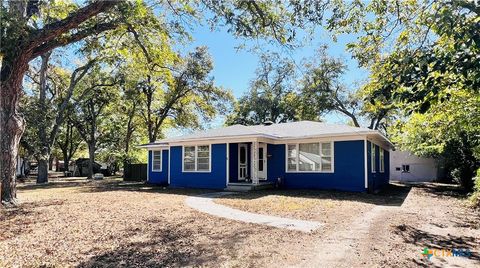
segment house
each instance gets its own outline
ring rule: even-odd
[[[188,135],[165,139],[141,146],[148,149],[148,182],[156,184],[167,184],[173,187],[223,189],[240,185],[258,186],[279,183],[285,188],[332,189],[361,192],[378,190],[389,182],[389,151],[394,148],[390,141],[378,131],[344,125],[338,125],[309,121],[300,121],[291,123],[269,124],[250,126],[236,125],[198,132]]]
[[[399,181],[404,182],[424,182],[435,181],[443,178],[443,171],[441,167],[440,163],[437,159],[433,158],[418,157],[411,153],[407,151],[392,151],[390,154],[390,176],[391,180]]]

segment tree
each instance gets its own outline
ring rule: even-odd
[[[329,56],[326,52],[326,47],[321,47],[313,60],[305,64],[305,69],[301,82],[301,90],[302,102],[309,113],[315,113],[319,115],[330,112],[337,112],[349,118],[354,126],[360,127],[363,121],[369,121],[368,123],[364,123],[368,128],[377,130],[383,126],[382,123],[389,115],[392,111],[392,107],[387,105],[381,106],[380,103],[374,104],[364,101],[365,97],[368,96],[369,89],[367,85],[362,86],[355,90],[349,88],[342,82],[346,69],[345,63],[340,59]]]
[[[180,57],[177,63],[172,69],[172,80],[165,84],[159,83],[159,81],[152,82],[152,76],[147,76],[147,80],[139,83],[137,87],[143,95],[144,105],[143,104],[142,117],[147,127],[149,142],[154,142],[157,138],[160,130],[167,119],[171,118],[176,120],[172,121],[176,126],[196,128],[200,127],[200,120],[213,118],[217,114],[225,113],[228,103],[232,98],[231,93],[214,85],[214,81],[210,74],[213,68],[213,62],[205,47],[198,47],[184,58]],[[159,94],[161,98],[155,99]],[[160,91],[161,87],[166,90]]]
[[[56,142],[57,147],[61,150],[63,158],[64,164],[64,168],[67,170],[70,162],[74,156],[76,152],[82,148],[82,142],[83,142],[82,138],[75,127],[72,117],[72,111],[71,107],[67,113],[66,118],[60,128],[58,136]]]
[[[55,48],[79,41],[87,36],[97,34],[113,28],[115,24],[106,16],[95,23],[84,23],[102,13],[109,11],[115,7],[121,1],[103,1],[93,2],[82,8],[78,8],[67,16],[52,18],[53,22],[33,25],[43,25],[42,29],[30,26],[32,21],[38,21],[39,17],[35,16],[42,8],[37,1],[10,1],[7,8],[2,2],[1,11],[2,29],[1,33],[2,45],[0,52],[2,56],[2,62],[0,74],[0,85],[2,89],[0,123],[2,135],[1,140],[1,200],[5,203],[14,203],[16,196],[15,174],[18,146],[25,127],[24,119],[18,111],[20,98],[22,94],[22,82],[30,61],[39,56],[47,53]]]
[[[3,42],[0,52],[2,59],[0,75],[0,85],[2,89],[0,122],[1,132],[1,200],[5,203],[14,203],[16,198],[15,169],[18,146],[25,127],[23,116],[18,112],[20,99],[22,92],[22,82],[31,60],[56,48],[68,45],[113,29],[121,36],[129,26],[122,23],[139,14],[145,14],[144,10],[151,10],[144,2],[116,1],[92,1],[81,7],[75,4],[65,5],[61,2],[46,2],[41,5],[39,1],[18,0],[1,3],[0,21],[2,21],[1,38]],[[234,35],[250,38],[271,38],[283,44],[294,41],[297,27],[305,28],[322,22],[327,5],[315,2],[306,2],[292,1],[288,3],[275,2],[259,3],[252,1],[220,1],[204,0],[199,2],[169,1],[159,3],[157,13],[161,16],[172,20],[172,25],[181,25],[181,21],[186,19],[194,20],[200,17],[206,18],[214,25],[225,25]],[[209,11],[207,15],[201,13],[205,8]]]
[[[93,179],[93,166],[95,159],[95,155],[99,139],[103,133],[102,124],[108,121],[104,112],[108,104],[112,102],[118,101],[118,92],[111,89],[116,89],[117,82],[114,77],[100,70],[100,66],[96,66],[85,80],[82,81],[80,94],[74,97],[74,102],[73,107],[74,111],[73,122],[80,135],[87,145],[89,156],[89,168],[88,179]]]
[[[84,65],[77,68],[70,74],[62,68],[49,63],[51,52],[41,56],[41,63],[38,71],[33,70],[29,77],[33,82],[35,95],[29,96],[30,101],[21,107],[26,114],[26,122],[30,125],[22,139],[30,145],[28,147],[37,160],[38,164],[38,168],[37,183],[43,183],[48,182],[48,173],[52,150],[60,128],[64,121],[66,110],[77,84],[86,74],[93,65],[96,60],[91,60]]]
[[[295,86],[295,66],[293,62],[287,59],[283,59],[277,53],[265,54],[261,55],[259,66],[256,71],[256,77],[251,81],[249,91],[244,94],[236,103],[234,112],[227,118],[227,125],[237,124],[250,125],[262,124],[267,121],[271,121],[275,123],[281,123],[301,119],[307,119],[310,117],[300,112],[304,110],[299,101],[300,97]],[[312,117],[316,117],[315,113]]]
[[[367,98],[368,102],[381,108],[390,106],[401,111],[399,128],[391,128],[394,137],[401,146],[420,155],[433,155],[444,158],[451,173],[467,190],[471,190],[474,171],[480,164],[480,158],[478,154],[478,117],[479,108],[476,104],[478,100],[480,81],[480,38],[479,5],[473,1],[459,0],[455,1],[373,1],[367,5],[352,4],[353,11],[338,17],[337,25],[344,25],[336,30],[350,32],[362,32],[358,42],[352,43],[349,47],[362,66],[370,68],[371,72]]]

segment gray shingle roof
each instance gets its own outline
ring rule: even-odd
[[[380,134],[379,132],[366,128],[362,128],[345,125],[328,124],[326,123],[310,121],[297,121],[299,122],[294,122],[266,125],[245,126],[241,125],[234,125],[220,128],[194,132],[194,133],[177,137],[160,140],[156,143],[166,143],[170,142],[207,139],[218,138],[248,137],[252,136],[257,137],[263,137],[277,139],[286,139],[305,138],[318,137],[363,134]]]

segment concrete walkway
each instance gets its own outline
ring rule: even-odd
[[[305,232],[310,232],[321,227],[321,223],[314,221],[308,221],[292,219],[247,212],[214,203],[212,198],[220,197],[225,195],[236,194],[232,192],[217,192],[215,193],[210,193],[192,197],[188,197],[186,200],[186,204],[190,207],[202,212],[216,216],[238,221],[259,224]]]

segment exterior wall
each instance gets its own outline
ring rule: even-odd
[[[153,155],[152,150],[148,151],[148,166],[147,164],[148,172],[148,182],[154,184],[168,185],[168,150],[164,149],[163,151],[162,149],[162,171],[152,171],[152,159]]]
[[[393,151],[390,155],[391,166],[390,167],[390,176],[392,180],[403,181],[413,181],[417,182],[432,181],[436,180],[438,177],[438,166],[437,161],[433,158],[424,158],[418,157],[414,155],[409,152],[403,151]],[[410,165],[410,172],[402,172],[402,165]]]
[[[211,163],[210,172],[182,172],[182,165],[183,159],[182,152],[182,146],[174,146],[170,147],[170,151],[171,161],[170,166],[171,170],[170,175],[170,185],[173,187],[178,187],[182,188],[186,187],[193,188],[222,189],[226,188],[226,144],[211,144]]]
[[[389,172],[390,168],[390,154],[388,150],[384,149],[384,172],[379,172],[380,162],[380,147],[375,144],[375,168],[376,168],[375,172],[372,172],[371,163],[371,142],[367,140],[367,163],[368,187],[370,191],[377,191],[388,185],[390,176]]]
[[[284,188],[325,189],[332,189],[350,191],[365,191],[364,154],[364,140],[356,141],[340,141],[334,142],[334,172],[330,173],[310,173],[306,172],[296,173],[292,173],[286,172],[286,145],[268,145],[268,151],[268,179],[270,181],[274,181],[280,177],[283,181]]]

